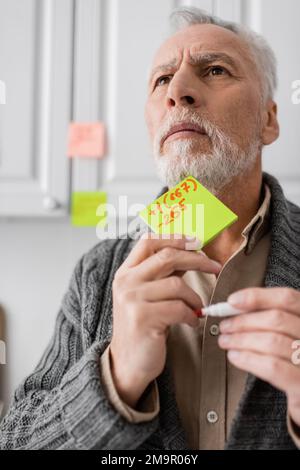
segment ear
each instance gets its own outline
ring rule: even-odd
[[[265,145],[269,145],[275,141],[278,137],[280,132],[277,117],[277,104],[273,100],[269,99],[265,105],[265,108],[263,112],[263,116],[262,139],[262,143]]]

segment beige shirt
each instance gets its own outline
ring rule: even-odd
[[[229,435],[231,423],[244,388],[247,374],[231,365],[226,357],[226,352],[218,346],[219,325],[220,319],[209,317],[199,320],[199,325],[196,329],[182,323],[170,326],[167,342],[167,351],[174,379],[175,394],[181,420],[186,433],[189,449],[207,449],[216,450],[223,449]],[[199,294],[205,306],[226,300],[231,293],[244,287],[263,286],[270,243],[270,204],[271,194],[269,188],[265,184],[261,206],[257,213],[242,232],[243,241],[234,254],[226,261],[218,277],[197,271],[187,271],[182,279]],[[109,399],[114,406],[129,422],[140,422],[153,419],[160,411],[158,387],[156,381],[149,385],[134,410],[122,401],[114,386],[111,373],[110,352],[108,347],[101,357],[102,380],[106,388]],[[300,447],[300,438],[293,428],[291,421],[287,416],[288,430],[296,445]]]
[[[226,359],[226,352],[218,347],[219,324],[221,320],[213,317],[199,319],[199,325],[197,329],[193,329],[184,324],[172,325],[168,340],[168,351],[171,361],[175,383],[176,398],[182,421],[188,437],[188,443],[191,449],[222,449],[229,434],[231,422],[243,390],[247,374],[231,365]],[[205,306],[226,300],[231,293],[245,287],[256,286],[262,286],[265,273],[270,241],[269,217],[270,191],[267,186],[263,202],[255,216],[245,228],[242,233],[243,241],[238,249],[224,264],[221,272],[217,278],[214,274],[208,274],[197,271],[189,271],[182,277],[200,296]],[[189,407],[183,406],[186,401],[194,404]],[[183,379],[181,370],[185,370]],[[188,369],[184,366],[189,363]]]

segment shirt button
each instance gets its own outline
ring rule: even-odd
[[[209,330],[211,335],[214,336],[220,335],[219,334],[219,325],[215,324],[214,324],[210,326],[210,330]]]
[[[216,423],[218,420],[218,414],[214,411],[209,411],[207,414],[207,421],[212,424]]]

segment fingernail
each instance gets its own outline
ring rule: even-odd
[[[202,310],[200,309],[198,310],[194,310],[195,315],[199,318],[202,318],[203,314],[202,316]]]
[[[224,345],[228,344],[230,337],[230,335],[223,335],[223,334],[219,336],[219,342]]]
[[[241,292],[237,292],[230,295],[227,300],[228,300],[229,303],[234,305],[238,304],[242,304],[243,303],[245,299],[245,295],[243,291],[239,291]]]
[[[232,321],[228,320],[223,320],[225,321],[220,322],[219,327],[220,327],[220,331],[222,332],[226,332],[226,331],[230,330],[230,329],[232,325]]]
[[[196,237],[188,239],[186,236],[187,242],[185,245],[185,249],[188,250],[192,250],[196,251],[201,249],[202,245],[201,241],[197,238]]]
[[[228,359],[233,360],[238,358],[240,354],[240,352],[235,350],[231,350],[229,351],[228,351],[227,355]]]
[[[170,239],[176,239],[174,240],[181,239],[183,238],[182,234],[181,234],[173,233],[175,234],[170,234]]]
[[[203,256],[208,257],[205,252],[204,253],[201,249],[198,253]]]
[[[196,240],[196,236],[191,236],[187,235],[186,237],[185,235],[186,240],[191,241],[195,241]]]

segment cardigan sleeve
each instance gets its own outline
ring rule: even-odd
[[[117,411],[128,421],[138,423],[152,420],[156,416],[158,415],[160,406],[159,401],[159,393],[156,379],[150,383],[139,400],[135,408],[128,406],[120,397],[117,391],[112,377],[110,355],[110,347],[108,346],[99,360],[101,361],[102,378],[107,394],[108,398]]]
[[[149,421],[141,423],[128,422],[109,401],[101,376],[101,363],[99,359],[109,344],[109,339],[96,340],[85,351],[82,342],[81,293],[86,284],[82,285],[82,258],[76,265],[67,291],[64,297],[57,316],[53,336],[40,361],[33,372],[21,384],[16,391],[8,412],[0,424],[0,449],[136,449],[158,429],[158,416]],[[93,288],[89,280],[89,289]]]

